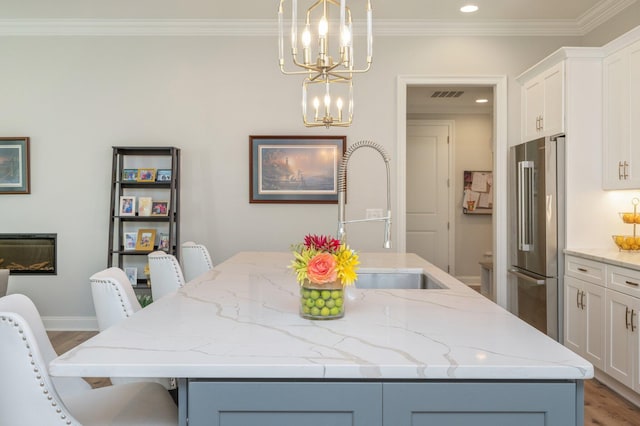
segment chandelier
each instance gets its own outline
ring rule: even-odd
[[[278,12],[279,40],[279,64],[281,72],[287,75],[305,75],[302,86],[302,113],[304,125],[308,127],[331,126],[346,127],[351,125],[353,117],[353,89],[352,80],[353,74],[367,72],[370,68],[372,60],[372,12],[370,0],[366,0],[367,47],[366,66],[361,69],[356,69],[354,62],[353,33],[353,25],[350,7],[346,6],[346,0],[310,0],[313,2],[304,15],[304,27],[299,37],[298,24],[298,0],[280,0]],[[294,71],[285,71],[284,49],[285,3],[289,3],[291,8],[291,30],[290,39],[292,62],[298,69]]]

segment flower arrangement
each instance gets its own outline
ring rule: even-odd
[[[305,242],[291,246],[294,258],[290,266],[294,271],[299,284],[304,285],[306,281],[318,284],[324,284],[338,281],[344,286],[353,284],[357,279],[357,271],[359,263],[358,254],[347,245],[330,236],[321,236],[308,234],[304,239]]]

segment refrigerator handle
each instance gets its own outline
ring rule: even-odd
[[[538,285],[544,285],[546,280],[537,278],[523,273],[515,269],[509,269],[509,271],[508,272],[520,278],[529,283],[535,284]]]
[[[533,177],[534,163],[531,161],[520,161],[518,164],[518,174],[517,178],[518,184],[518,249],[525,252],[533,250],[533,243],[531,239],[533,232],[533,203],[534,181]]]

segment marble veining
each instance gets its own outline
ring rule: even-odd
[[[412,254],[382,253],[361,253],[361,271],[392,270],[398,272],[421,271],[445,285],[446,289],[414,290],[379,290],[346,288],[346,317],[337,320],[309,321],[298,315],[299,288],[289,268],[290,253],[242,252],[187,284],[177,292],[155,302],[129,318],[57,358],[50,365],[50,374],[60,376],[111,377],[264,378],[351,379],[586,379],[594,376],[591,364],[426,261]]]

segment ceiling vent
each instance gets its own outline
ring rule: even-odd
[[[461,96],[464,92],[465,91],[435,91],[431,96],[431,98],[457,98]]]

